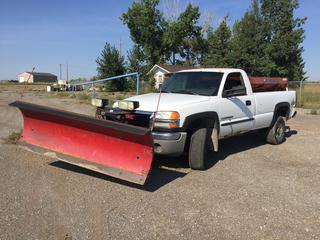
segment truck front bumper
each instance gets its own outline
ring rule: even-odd
[[[186,132],[174,132],[170,133],[166,132],[152,132],[154,143],[154,152],[155,154],[176,156],[181,155],[184,151],[187,134]]]

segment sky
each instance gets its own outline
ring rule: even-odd
[[[34,66],[37,72],[49,72],[59,76],[59,64],[62,64],[62,78],[66,78],[66,62],[69,67],[69,79],[81,77],[89,78],[96,75],[96,60],[104,46],[107,42],[119,48],[121,40],[122,52],[124,54],[132,47],[133,43],[130,38],[129,30],[118,17],[132,5],[133,0],[120,0],[116,1],[108,0],[27,0],[0,0],[0,80],[17,79],[18,74],[25,71],[31,71]],[[305,25],[306,37],[303,43],[304,51],[303,56],[306,63],[305,70],[310,81],[320,81],[320,64],[318,60],[320,53],[320,1],[316,0],[300,0],[300,8],[294,13],[298,17],[309,17]],[[182,11],[188,1],[200,7],[201,12],[210,12],[213,17],[212,25],[214,30],[222,18],[228,14],[230,18],[230,26],[236,20],[241,18],[250,5],[251,0],[190,0],[180,0],[180,7]],[[160,1],[159,8],[164,9],[164,0]]]

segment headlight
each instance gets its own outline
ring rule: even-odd
[[[174,128],[179,127],[180,120],[180,116],[178,112],[174,111],[160,111],[155,113],[155,118],[154,127],[163,128]]]
[[[135,101],[131,101],[121,100],[122,101],[117,101],[113,104],[113,108],[119,108],[123,110],[133,110],[139,107],[139,102]]]
[[[104,99],[92,98],[91,100],[91,104],[94,106],[99,107],[103,107],[107,105],[108,105],[108,99]]]

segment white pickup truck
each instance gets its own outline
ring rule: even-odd
[[[120,121],[139,126],[152,127],[152,132],[154,143],[154,153],[168,155],[179,155],[185,152],[189,153],[189,164],[192,169],[206,169],[208,150],[218,151],[218,140],[250,131],[260,129],[265,132],[266,141],[272,144],[281,144],[285,139],[285,121],[295,116],[296,98],[296,91],[287,91],[253,92],[249,79],[245,71],[238,69],[207,69],[185,70],[177,73],[164,83],[160,92],[135,96],[115,103],[112,108],[103,106],[97,109],[97,117],[112,120]]]

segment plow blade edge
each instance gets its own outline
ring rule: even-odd
[[[34,151],[44,153],[55,157],[60,160],[108,175],[128,181],[143,185],[150,171],[153,158],[153,139],[150,129],[99,119],[84,115],[19,101],[15,101],[9,105],[19,108],[22,113],[24,121],[24,128],[21,136],[19,140],[19,144],[26,145]]]

